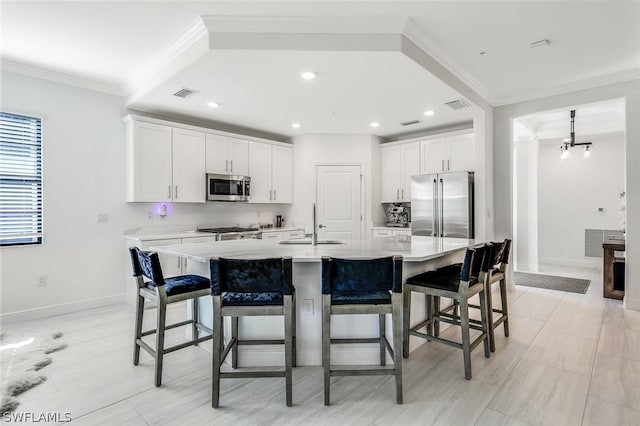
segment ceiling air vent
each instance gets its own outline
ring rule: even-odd
[[[470,106],[470,104],[464,100],[463,99],[460,99],[448,102],[444,104],[455,110],[466,108]]]
[[[185,98],[193,94],[196,91],[186,88],[182,88],[174,93],[173,92],[173,96],[179,97],[181,98]]]
[[[416,124],[420,122],[419,120],[410,120],[412,121],[401,122],[400,124],[403,126],[407,126]]]

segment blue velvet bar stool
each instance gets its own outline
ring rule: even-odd
[[[493,246],[493,258],[489,265],[486,294],[488,318],[490,347],[491,352],[495,352],[495,339],[494,330],[502,324],[505,337],[509,337],[508,306],[508,293],[506,283],[506,270],[510,256],[511,240],[507,238],[501,242],[493,242],[489,243]],[[501,305],[499,309],[493,307],[491,287],[494,283],[499,283],[501,300]],[[456,301],[453,305],[441,310],[441,314],[445,316],[448,311],[453,311],[455,316],[458,308]],[[439,269],[441,270],[456,271],[460,271],[462,264],[456,264]],[[470,308],[480,309],[480,305],[473,304],[469,304]],[[476,324],[481,322],[470,318],[470,321]],[[498,318],[494,319],[494,314],[499,314]]]
[[[402,319],[401,315],[402,303],[402,257],[395,256],[382,258],[362,260],[322,257],[322,357],[324,372],[324,404],[330,406],[330,376],[395,375],[396,403],[403,404],[402,367]],[[393,368],[348,369],[331,369],[330,348],[331,343],[380,343],[380,365],[385,367],[386,355],[385,349],[388,350],[394,362]],[[375,338],[355,338],[345,339],[331,338],[331,315],[353,315],[356,314],[379,314],[379,336]],[[392,314],[393,334],[393,348],[385,336],[385,314]]]
[[[237,259],[219,258],[210,260],[211,282],[211,294],[213,301],[213,312],[214,316],[212,402],[214,409],[219,407],[220,383],[221,378],[244,378],[285,377],[286,399],[287,406],[292,406],[292,368],[295,364],[295,293],[292,281],[292,257],[252,259]],[[232,350],[232,367],[237,369],[237,345],[264,344],[284,344],[285,348],[285,369],[280,371],[244,371],[222,372],[220,366]],[[238,316],[273,316],[284,315],[284,339],[244,340],[238,337]],[[228,345],[224,346],[223,317],[232,317],[232,335]]]
[[[493,242],[493,259],[490,265],[490,269],[487,281],[487,304],[490,345],[491,352],[495,352],[495,341],[494,330],[502,323],[505,337],[509,336],[508,306],[506,276],[506,270],[509,260],[511,244],[511,239],[508,238],[501,242]],[[491,288],[494,283],[499,283],[501,300],[501,305],[500,309],[494,308],[491,293]],[[494,319],[494,313],[499,314],[498,318]],[[475,308],[480,308],[476,305],[469,305]]]
[[[435,271],[428,271],[409,278],[404,287],[404,309],[403,313],[404,343],[404,356],[409,357],[409,336],[416,336],[462,349],[465,373],[465,379],[472,379],[471,364],[471,351],[483,342],[486,357],[490,356],[488,315],[485,291],[487,287],[489,264],[492,257],[492,246],[486,245],[475,249],[471,248],[466,250],[464,260],[460,269],[446,267]],[[410,328],[411,292],[425,293],[427,306],[426,319]],[[435,333],[437,322],[444,322],[461,326],[461,343],[442,338]],[[435,304],[436,299],[441,297],[449,298],[458,304],[460,310],[459,315],[445,315]],[[480,299],[481,319],[480,324],[475,324],[470,321],[468,300],[478,293]],[[475,339],[470,341],[470,329],[476,329],[482,333]],[[426,333],[418,332],[421,328],[426,328]]]
[[[143,251],[134,246],[130,250],[133,271],[133,275],[137,281],[137,294],[133,365],[139,365],[140,347],[155,358],[155,385],[160,387],[161,381],[164,355],[191,345],[196,345],[212,338],[212,330],[198,322],[198,298],[209,294],[210,290],[209,280],[205,277],[194,275],[185,275],[168,278],[164,278],[162,272],[158,254],[154,252]],[[166,323],[166,309],[169,304],[188,300],[192,301],[192,319],[168,325]],[[192,340],[168,348],[164,347],[165,330],[185,325],[192,325]],[[142,331],[145,300],[149,300],[157,306],[157,322],[156,329],[146,331]],[[155,349],[149,346],[142,338],[152,334],[156,334],[156,342]],[[206,335],[199,337],[199,330],[205,331]]]

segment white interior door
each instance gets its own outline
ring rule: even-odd
[[[319,239],[353,240],[362,238],[361,186],[361,167],[357,165],[319,165],[316,169],[318,232]]]

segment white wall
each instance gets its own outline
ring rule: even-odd
[[[590,158],[583,158],[584,149],[574,148],[571,151],[572,156],[564,161],[561,160],[559,150],[560,142],[540,143],[538,167],[538,183],[539,255],[540,263],[558,263],[567,265],[588,266],[601,264],[602,260],[584,257],[585,229],[619,229],[619,195],[624,189],[624,134],[587,138],[594,143]],[[603,208],[604,212],[599,212],[597,208]]]
[[[515,269],[521,271],[538,271],[538,162],[538,140],[533,136],[517,138],[515,152],[516,158],[514,182],[516,187],[514,198],[516,213],[514,220],[514,252],[512,256]]]
[[[364,210],[365,236],[370,235],[371,223],[384,221],[384,211],[380,203],[380,158],[379,147],[380,139],[372,135],[301,135],[293,139],[294,147],[294,205],[291,210],[292,220],[297,223],[305,223],[307,232],[312,232],[311,206],[315,199],[315,165],[323,163],[343,163],[362,164],[364,171]]]
[[[149,219],[148,213],[158,211],[153,203],[125,203],[124,126],[120,120],[126,115],[124,98],[2,71],[1,100],[2,110],[43,116],[43,162],[44,244],[39,246],[5,247],[0,249],[0,311],[2,315],[46,308],[48,314],[123,300],[124,278],[129,269],[123,237],[125,230],[151,225],[202,225],[221,226],[271,221],[274,215],[281,214],[288,220],[290,205],[256,205],[228,203],[184,204],[169,205],[169,215],[163,219],[156,215]],[[39,275],[47,275],[47,287],[37,287],[36,282]],[[108,223],[97,224],[97,213],[110,215]]]
[[[625,180],[627,195],[626,292],[625,297],[625,306],[632,309],[640,310],[640,246],[640,166],[640,120],[640,79],[616,84],[554,96],[498,107],[494,110],[494,186],[495,233],[497,238],[512,235],[513,225],[512,179],[503,179],[499,176],[512,176],[513,169],[512,158],[512,122],[515,118],[541,111],[545,111],[606,100],[621,98],[625,99],[626,128],[625,137]]]

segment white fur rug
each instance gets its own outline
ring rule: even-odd
[[[19,403],[17,396],[26,391],[44,382],[47,378],[39,372],[53,361],[50,355],[67,347],[67,345],[58,339],[62,337],[62,333],[55,333],[47,335],[24,331],[14,331],[0,334],[0,377],[2,384],[1,393],[0,416],[13,411],[18,407]]]

